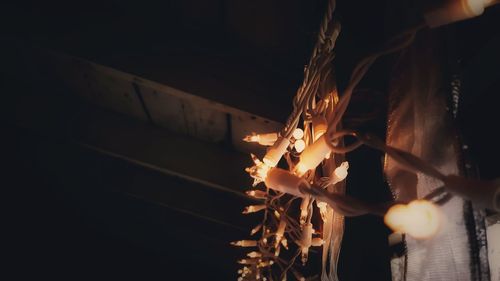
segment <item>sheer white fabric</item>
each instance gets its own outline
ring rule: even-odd
[[[419,42],[432,42],[432,38],[426,38],[419,40],[400,61],[400,72],[396,74],[391,92],[391,106],[389,114],[387,144],[402,149],[422,158],[440,170],[444,174],[458,174],[458,159],[455,147],[455,135],[451,125],[451,117],[446,106],[446,93],[442,89],[441,71],[439,62],[438,49],[428,44],[419,46]],[[446,222],[438,234],[432,239],[420,241],[407,237],[406,242],[408,256],[392,262],[393,280],[422,281],[444,281],[453,280],[466,281],[471,280],[471,262],[468,238],[464,215],[464,200],[456,196],[439,208],[444,212]],[[405,171],[390,159],[386,158],[385,169],[386,175],[396,200],[408,201],[416,197],[421,198],[436,188],[440,187],[440,182],[421,174],[413,174]]]

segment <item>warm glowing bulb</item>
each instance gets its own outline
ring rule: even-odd
[[[254,163],[254,166],[246,168],[245,171],[249,173],[252,178],[254,179],[253,186],[255,186],[259,183],[265,180],[265,179],[270,168],[268,165],[261,161],[253,154],[251,154],[252,159]]]
[[[267,198],[267,193],[263,191],[259,190],[252,190],[250,191],[246,191],[246,194],[251,197],[253,197],[259,199],[263,199]]]
[[[261,262],[258,265],[258,267],[266,267],[274,264],[274,261],[270,260],[265,261]]]
[[[279,212],[275,210],[274,213],[275,217],[278,219],[280,219],[281,216]]]
[[[286,238],[282,238],[281,243],[282,244],[284,248],[288,250],[288,243]]]
[[[307,262],[309,250],[312,244],[312,239],[313,227],[311,223],[308,223],[303,226],[302,233],[302,237],[299,243],[299,245],[301,248],[301,260],[304,265]]]
[[[265,146],[270,146],[274,144],[278,138],[278,135],[275,131],[274,133],[270,133],[258,134],[253,133],[250,135],[245,136],[242,141],[249,142],[255,142]]]
[[[300,128],[296,128],[293,133],[293,137],[297,140],[302,139],[304,135],[304,131]]]
[[[327,214],[328,210],[327,207],[327,203],[318,201],[316,201],[316,204],[319,209],[321,217],[324,223],[327,219]]]
[[[424,200],[415,200],[406,205],[398,204],[391,207],[385,216],[384,221],[393,231],[405,233],[416,239],[425,239],[433,237],[439,230],[442,220],[441,214],[438,208],[431,202]]]
[[[262,255],[261,253],[254,251],[247,254],[247,256],[251,258],[255,258],[263,256]]]
[[[252,205],[245,207],[245,208],[243,212],[241,213],[246,214],[257,212],[265,209],[268,207],[265,205]]]
[[[306,145],[304,141],[305,140],[300,139],[298,140],[296,140],[294,144],[294,147],[297,152],[300,153],[305,149]]]
[[[280,255],[280,251],[281,247],[279,247],[279,244],[276,244],[275,246],[275,250],[274,254],[276,258],[277,257]]]
[[[280,222],[278,228],[276,232],[275,243],[276,246],[278,246],[282,239],[285,231],[286,225],[286,221],[284,220],[280,220]]]
[[[257,260],[255,259],[242,259],[237,262],[240,264],[248,265],[252,264],[256,264],[257,262]]]
[[[301,213],[300,214],[300,224],[303,225],[306,221],[307,220],[309,203],[310,199],[309,196],[307,196],[303,198],[300,206]]]
[[[258,225],[252,229],[250,234],[253,235],[257,233],[261,228],[262,230],[262,224],[260,224]]]
[[[347,177],[349,165],[347,161],[343,161],[345,162],[342,162],[340,166],[339,166],[334,170],[334,174],[336,178],[337,182],[339,182],[343,180]]]
[[[253,240],[241,240],[239,241],[231,242],[230,244],[234,246],[245,247],[253,247],[257,246],[257,241]]]
[[[260,138],[259,135],[258,135],[254,133],[250,134],[252,135],[248,135],[243,138],[243,141],[248,142],[258,142]]]

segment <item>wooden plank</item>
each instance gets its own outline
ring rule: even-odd
[[[250,159],[247,155],[228,149],[222,146],[169,132],[160,128],[156,128],[139,121],[102,110],[93,109],[88,111],[80,110],[80,114],[71,122],[72,139],[86,147],[114,157],[159,171],[166,174],[176,176],[226,192],[233,193],[241,197],[247,197],[242,192],[250,185],[251,180],[244,172],[244,168],[250,164]]]
[[[95,65],[82,60],[69,57],[59,56],[52,56],[52,62],[56,66],[57,74],[61,76],[61,81],[67,85],[70,89],[85,99],[95,104],[112,110],[118,112],[129,115],[141,120],[147,120],[147,116],[143,109],[141,102],[131,82],[127,80],[122,79],[122,77],[114,72],[103,72],[102,69]]]
[[[53,60],[54,72],[58,76],[74,90],[93,103],[117,112],[123,113],[141,120],[146,120],[149,113],[154,124],[172,131],[178,132],[211,142],[229,141],[233,147],[240,151],[248,153],[264,149],[242,141],[244,136],[253,132],[271,132],[281,129],[280,123],[216,102],[187,93],[171,87],[82,59],[60,53],[50,52],[49,57]],[[141,100],[134,93],[133,85],[136,85],[145,105],[141,105]]]
[[[188,99],[183,99],[171,94],[169,89],[163,89],[159,91],[146,85],[142,85],[140,89],[147,107],[155,124],[175,132],[179,132],[188,135],[201,139],[213,142],[221,142],[226,138],[227,128],[226,113],[206,106],[200,106],[192,100]]]

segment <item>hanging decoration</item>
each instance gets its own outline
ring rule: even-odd
[[[447,176],[412,154],[387,145],[375,136],[365,133],[343,128],[341,122],[355,88],[378,57],[402,50],[412,43],[418,30],[426,26],[422,24],[403,32],[388,42],[387,47],[362,59],[354,69],[348,84],[341,94],[337,90],[332,64],[335,56],[335,44],[340,32],[340,23],[334,19],[335,0],[328,0],[327,10],[319,30],[318,39],[308,63],[304,70],[304,79],[293,100],[293,109],[283,129],[279,132],[252,133],[243,140],[269,147],[262,160],[252,154],[253,166],[245,169],[253,179],[253,188],[246,194],[262,203],[245,207],[243,214],[262,213],[263,221],[251,230],[252,239],[232,242],[234,246],[249,248],[248,256],[238,261],[242,265],[238,280],[286,280],[292,276],[296,280],[337,280],[337,264],[344,227],[344,215],[353,216],[371,213],[385,216],[385,223],[396,232],[403,232],[417,239],[429,239],[438,233],[443,219],[438,206],[451,197],[450,186],[467,186],[469,180],[456,176]],[[443,186],[420,200],[398,204],[380,205],[370,205],[345,195],[345,183],[349,169],[349,163],[345,161],[345,154],[365,145],[384,152],[407,171],[423,173],[443,182]],[[305,277],[299,268],[308,262],[309,256],[313,251],[321,254],[321,274]],[[347,143],[346,137],[355,140]],[[432,26],[442,24],[431,22]],[[498,190],[496,184],[492,191]]]

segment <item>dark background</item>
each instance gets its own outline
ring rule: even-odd
[[[6,222],[4,226],[7,267],[16,279],[45,278],[72,280],[117,279],[148,280],[235,280],[237,267],[234,261],[242,252],[229,247],[227,242],[238,239],[234,231],[151,202],[135,198],[123,190],[133,186],[190,186],[194,184],[71,145],[57,121],[48,135],[28,130],[12,121],[21,105],[12,102],[20,96],[51,95],[62,90],[52,84],[38,84],[3,68],[1,89],[4,123],[2,138],[2,161],[7,167],[2,183]],[[132,69],[136,74],[170,83],[184,90],[279,121],[284,121],[290,110],[290,101],[302,79],[302,70],[309,57],[325,7],[323,0],[271,0],[249,1],[240,0],[92,1],[39,1],[35,3],[8,4],[1,9],[2,60],[12,59],[17,51],[34,47],[52,48],[124,70]],[[498,9],[494,8],[482,18],[443,28],[470,82],[466,88],[466,105],[460,125],[471,143],[473,153],[486,179],[498,176],[494,160],[498,154],[496,132],[498,98],[493,95],[499,88],[498,79],[481,80],[485,73],[498,73],[498,39]],[[339,1],[337,11],[343,27],[335,60],[340,89],[345,86],[351,70],[359,58],[380,46],[387,38],[417,22],[421,14],[421,5],[412,1],[350,1]],[[386,238],[389,232],[378,217],[347,218],[339,272],[341,280],[390,280],[389,255]],[[349,155],[351,166],[348,193],[371,202],[388,200],[390,195],[382,176],[380,154],[364,147]],[[376,64],[360,86],[385,95],[390,79],[390,71],[394,58],[389,57]],[[222,88],[207,92],[199,76],[208,69],[228,84],[262,93],[259,97],[239,96]],[[378,118],[364,126],[383,137],[385,129],[385,103],[383,98],[366,101],[379,110]],[[54,101],[54,119],[63,120],[79,108],[79,101],[69,98]],[[361,101],[349,112],[363,111],[366,105]],[[254,225],[249,219],[248,230]]]

